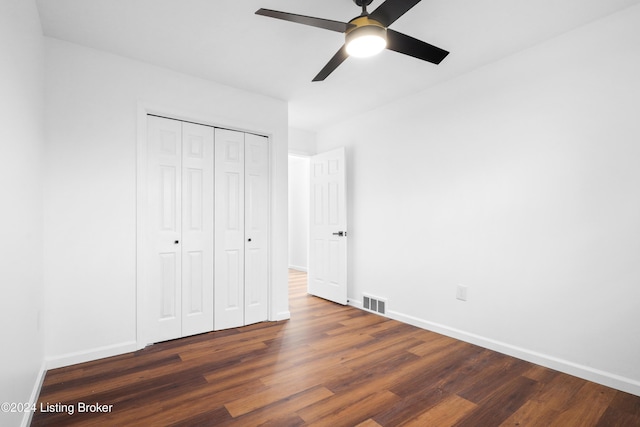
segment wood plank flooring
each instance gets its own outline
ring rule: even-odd
[[[306,274],[290,270],[290,299],[291,321],[258,324],[238,329],[215,332],[157,344],[133,353],[48,371],[38,403],[53,410],[34,414],[32,426],[256,426],[260,425],[283,426],[468,426],[472,427],[507,426],[557,426],[562,427],[613,426],[640,427],[640,397],[635,396],[350,307],[345,307],[306,295]],[[113,405],[107,413],[78,412],[79,403]],[[72,408],[75,413],[55,412],[57,403],[59,409]]]

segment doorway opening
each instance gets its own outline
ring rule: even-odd
[[[291,155],[289,155],[289,268],[308,272],[308,293],[344,305],[348,303],[347,293],[347,233],[346,164],[345,147],[340,147],[329,151],[305,157],[302,161]]]
[[[288,159],[288,213],[289,247],[288,260],[289,268],[300,271],[308,272],[309,203],[309,167],[310,161],[309,156],[303,155],[289,154]]]

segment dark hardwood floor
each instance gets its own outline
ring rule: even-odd
[[[478,427],[501,426],[640,426],[640,397],[635,396],[353,308],[333,304],[306,294],[306,274],[290,271],[291,321],[258,324],[238,329],[215,332],[157,344],[137,352],[49,371],[46,376],[38,404],[53,411],[34,414],[32,426],[106,425],[111,426],[256,426],[261,425],[284,426],[312,425],[323,426],[463,426]],[[79,403],[113,405],[104,413],[78,412]],[[73,408],[73,416],[63,411]]]

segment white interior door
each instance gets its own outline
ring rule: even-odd
[[[340,148],[328,152],[319,154],[311,157],[310,168],[310,223],[308,289],[310,294],[342,304],[347,304],[347,226],[346,203],[346,175],[345,148]]]
[[[147,315],[148,325],[147,331],[149,342],[163,341],[180,337],[182,324],[181,315],[181,290],[182,268],[180,238],[181,240],[181,211],[180,207],[182,171],[181,161],[182,137],[181,122],[149,116],[148,120],[147,183],[147,210],[146,249],[146,265],[148,281]]]
[[[246,133],[245,138],[245,315],[244,324],[251,324],[267,320],[268,316],[268,249],[269,245],[268,236],[269,201],[268,196],[269,169],[268,138]]]
[[[244,188],[244,133],[225,129],[215,129],[215,231],[216,235],[215,244],[215,315],[214,326],[216,330],[230,328],[244,325],[244,257],[245,253],[244,230],[244,213],[245,209]]]
[[[192,335],[213,330],[214,268],[213,270],[214,243],[214,129],[211,127],[182,122],[182,239],[181,243],[182,255],[182,336]]]
[[[212,128],[153,116],[148,116],[147,178],[147,262],[148,292],[147,311],[149,342],[158,342],[213,330],[213,203],[214,179],[213,174],[214,136]]]
[[[215,248],[215,317],[214,326],[216,330],[231,328],[267,320],[268,316],[268,271],[269,251],[268,232],[269,198],[268,178],[269,171],[268,138],[247,133],[222,129],[215,129],[215,229],[216,233]]]

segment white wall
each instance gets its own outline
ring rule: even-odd
[[[0,233],[2,240],[0,247],[0,323],[2,330],[3,349],[0,353],[0,402],[28,402],[36,385],[41,381],[43,356],[43,335],[39,318],[43,308],[42,249],[42,160],[44,152],[43,121],[43,44],[38,13],[34,1],[14,0],[0,0],[0,135],[0,201]],[[19,425],[23,417],[22,413],[0,413],[0,426]]]
[[[391,316],[609,385],[640,394],[640,220],[640,6],[635,6],[437,87],[324,130],[318,134],[318,151],[347,145],[349,176],[349,300],[361,300],[363,292],[387,298]],[[457,284],[468,285],[468,302],[455,300]]]
[[[306,130],[291,127],[288,129],[289,135],[289,153],[301,155],[313,155],[317,153],[317,133]]]
[[[307,271],[308,265],[308,246],[309,224],[309,156],[303,156],[289,155],[289,185],[288,189],[289,207],[288,213],[289,235],[289,267],[295,269],[302,271]]]
[[[309,156],[317,154],[317,136],[315,132],[289,127],[289,242],[289,266],[300,271],[307,271],[308,263],[309,203]]]
[[[272,138],[272,246],[271,265],[272,295],[271,318],[288,318],[287,261],[287,103],[109,54],[52,39],[46,39],[46,112],[47,152],[45,202],[45,275],[47,314],[46,356],[50,367],[68,364],[136,349],[136,153],[138,116],[142,106],[152,106],[155,110],[174,112],[183,118],[269,134]]]

